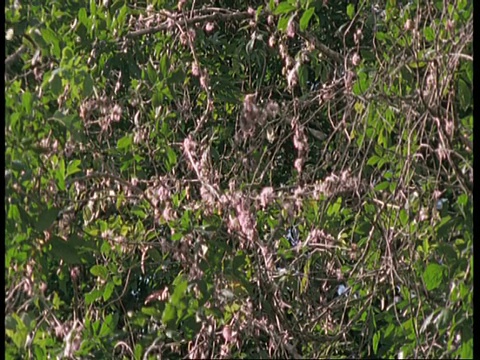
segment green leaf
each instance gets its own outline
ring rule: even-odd
[[[169,303],[167,303],[163,312],[162,317],[162,322],[167,325],[168,325],[175,321],[176,319],[176,310],[173,304]]]
[[[129,135],[127,135],[118,140],[117,144],[117,148],[120,149],[126,149],[130,147],[132,143],[132,137],[129,133]]]
[[[90,21],[88,17],[86,9],[83,7],[79,10],[78,17],[78,18],[81,24],[82,24],[86,27],[84,28],[89,28],[90,24]]]
[[[457,202],[457,204],[461,207],[465,207],[467,205],[468,201],[468,196],[466,194],[462,194],[458,197]]]
[[[101,265],[95,265],[90,269],[90,273],[95,276],[98,276],[104,280],[107,279],[108,275],[108,271],[105,266]]]
[[[178,232],[177,232],[171,236],[171,240],[173,241],[177,241],[183,238],[184,235],[182,233]]]
[[[173,294],[172,294],[170,299],[171,303],[177,306],[179,305],[179,301],[184,297],[184,294],[188,286],[188,281],[183,274],[179,274],[175,279],[173,283],[175,287]]]
[[[27,114],[30,115],[32,111],[33,97],[32,93],[29,91],[27,91],[23,94],[22,99],[22,104]]]
[[[107,301],[111,296],[114,290],[115,286],[116,285],[112,282],[108,282],[106,285],[103,295],[103,296],[104,301]]]
[[[435,263],[430,263],[427,267],[423,274],[423,279],[425,283],[427,290],[430,291],[435,289],[438,288],[443,281],[443,277],[444,267],[440,265]]]
[[[300,20],[300,30],[303,31],[308,28],[309,22],[310,20],[315,11],[315,7],[311,7],[304,12]]]
[[[425,67],[427,63],[422,61],[413,61],[409,63],[408,66],[413,69],[421,68]]]
[[[379,342],[381,338],[381,334],[380,331],[378,331],[374,334],[373,339],[373,351],[375,355],[376,353],[377,355],[378,349]]]
[[[289,18],[287,17],[282,17],[278,20],[277,29],[282,32],[286,31],[286,29],[288,25]]]
[[[376,155],[372,155],[367,162],[367,165],[372,166],[373,166],[378,163],[378,162],[380,159],[380,157]]]
[[[296,7],[287,2],[281,2],[276,8],[273,13],[275,14],[273,15],[287,14],[295,10],[296,8]]]
[[[47,229],[50,228],[53,223],[57,218],[59,213],[59,209],[57,208],[51,208],[41,213],[35,226],[36,230],[40,232],[42,232]]]
[[[92,95],[93,93],[93,89],[94,85],[93,80],[90,74],[87,73],[82,75],[84,76],[82,91],[82,96],[86,98]]]
[[[388,181],[383,181],[376,185],[374,188],[375,191],[382,191],[390,187],[390,182]]]
[[[104,337],[108,335],[115,329],[116,325],[113,317],[112,314],[110,314],[105,317],[104,321],[102,321],[101,328],[98,336],[100,337]]]
[[[97,12],[96,1],[94,0],[90,0],[90,14],[91,16],[95,16]]]
[[[460,347],[460,358],[465,359],[472,359],[474,358],[473,353],[473,339],[469,339],[469,340],[463,343]]]
[[[157,309],[153,307],[143,307],[142,306],[141,313],[149,316],[160,317],[161,315],[161,314],[158,309]]]
[[[62,63],[66,63],[75,56],[73,50],[69,47],[64,47],[62,51]]]
[[[435,40],[436,37],[435,32],[431,27],[425,27],[423,32],[424,32],[425,39],[430,42]]]
[[[147,73],[149,81],[153,84],[155,84],[157,80],[157,73],[155,69],[153,67],[150,62],[147,65]]]
[[[120,25],[119,28],[121,29],[123,28],[126,17],[129,10],[129,8],[125,3],[121,9],[118,15],[115,20],[116,20],[118,25]]]
[[[67,171],[66,176],[67,177],[71,175],[81,171],[81,168],[79,167],[81,163],[81,160],[77,159],[70,161],[67,167]]]
[[[464,80],[460,79],[458,83],[458,97],[460,101],[460,106],[464,109],[465,109],[473,104],[472,101],[472,89],[468,86]]]
[[[65,166],[65,162],[63,158],[60,158],[58,163],[59,167],[55,173],[55,179],[56,177],[58,187],[61,191],[65,191],[66,188],[65,183],[66,171]]]
[[[56,72],[54,75],[53,73],[49,81],[50,89],[51,90],[53,95],[57,97],[63,93],[63,88],[62,81],[60,77]]]
[[[168,77],[170,64],[169,60],[170,54],[166,53],[162,56],[162,57],[160,61],[160,70],[163,77],[163,78],[167,78]]]
[[[59,40],[56,33],[52,30],[48,28],[43,28],[41,31],[42,36],[46,43],[47,43],[53,46],[52,53],[55,57],[59,57],[60,55],[60,51]]]
[[[401,209],[399,215],[401,225],[404,226],[408,224],[409,217],[407,211],[405,209]]]
[[[167,155],[167,157],[170,168],[176,165],[177,161],[177,156],[175,151],[170,147],[168,147],[166,151]]]
[[[73,265],[80,263],[80,258],[78,252],[73,245],[68,241],[66,241],[57,236],[53,236],[49,243],[52,248],[51,250],[53,255],[62,260],[68,264]]]
[[[142,358],[143,352],[143,348],[141,344],[139,343],[137,343],[134,348],[134,354],[135,360],[141,360]]]
[[[355,14],[355,5],[353,4],[348,4],[347,9],[347,15],[351,21],[351,18],[352,20]]]
[[[335,203],[330,205],[328,208],[327,213],[328,216],[332,216],[338,214],[339,211],[341,207],[342,202],[342,198],[340,196]]]

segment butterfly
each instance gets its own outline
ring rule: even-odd
[[[287,233],[286,236],[285,236],[291,245],[293,247],[294,247],[298,244],[299,240],[299,233],[298,229],[294,226],[292,226],[287,229]]]

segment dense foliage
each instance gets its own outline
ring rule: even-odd
[[[236,0],[184,1],[23,1],[6,1],[5,118],[5,224],[6,358],[221,358],[315,358],[360,357],[462,358],[473,357],[473,241],[472,237],[473,129],[472,1],[377,1],[279,0],[243,2]]]

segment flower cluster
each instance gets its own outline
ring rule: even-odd
[[[81,104],[79,114],[81,118],[84,121],[86,128],[95,123],[99,125],[102,132],[106,132],[110,127],[111,123],[118,122],[121,120],[122,114],[122,109],[119,105],[109,101],[106,97],[102,97],[98,98],[92,99],[87,100]]]
[[[236,136],[236,141],[244,140],[253,137],[258,127],[264,126],[267,119],[275,117],[279,111],[279,104],[273,101],[269,101],[265,107],[258,106],[255,99],[255,94],[247,94],[244,99],[242,117],[241,115],[239,125],[240,129]]]
[[[303,166],[305,162],[306,157],[308,154],[309,148],[308,139],[305,133],[305,129],[303,125],[299,124],[298,118],[294,118],[291,124],[293,132],[293,142],[294,146],[297,151],[297,158],[294,164],[295,169],[300,173],[302,172]]]
[[[245,237],[251,244],[258,236],[256,228],[256,220],[251,210],[250,199],[241,192],[239,190],[222,196],[221,202],[226,205],[228,202],[230,208],[234,210],[229,216],[227,226],[229,233],[237,232],[245,236]]]

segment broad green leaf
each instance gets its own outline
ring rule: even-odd
[[[408,224],[409,217],[407,211],[405,209],[401,209],[399,215],[401,225],[404,226]]]
[[[59,40],[56,33],[52,30],[48,28],[43,28],[41,31],[43,38],[45,42],[53,46],[52,53],[57,59],[60,55],[60,51]]]
[[[458,197],[457,202],[458,205],[463,207],[467,205],[468,201],[468,196],[466,194],[462,194]]]
[[[112,314],[108,314],[104,319],[102,322],[99,334],[97,335],[100,337],[104,337],[110,334],[114,330],[116,325],[114,320]]]
[[[113,292],[115,288],[115,284],[112,282],[108,282],[105,287],[104,291],[103,296],[104,301],[108,301],[112,295]]]
[[[45,211],[42,211],[35,226],[36,230],[40,232],[42,232],[47,229],[51,227],[51,226],[57,218],[59,213],[59,209],[57,208],[52,208]]]
[[[274,15],[288,14],[296,9],[297,8],[288,2],[285,1],[280,3],[279,4],[274,11]]]
[[[168,147],[166,151],[169,165],[170,165],[170,168],[176,165],[177,161],[177,156],[175,151],[170,147]]]
[[[64,47],[62,51],[62,63],[66,63],[75,56],[73,50],[69,47]]]
[[[163,315],[162,314],[157,308],[153,307],[142,307],[141,312],[146,315],[151,316],[153,316],[159,318]]]
[[[90,14],[91,16],[95,16],[97,12],[96,1],[94,0],[90,0]]]
[[[54,75],[53,73],[49,81],[49,86],[51,91],[54,96],[58,96],[62,94],[63,92],[63,88],[62,81],[59,75],[55,73]]]
[[[372,166],[373,166],[378,163],[379,159],[380,159],[380,157],[376,155],[372,155],[367,162],[367,165]]]
[[[117,148],[120,149],[126,149],[130,147],[132,143],[132,136],[130,135],[126,135],[117,141]]]
[[[51,246],[51,250],[53,255],[57,257],[57,259],[61,259],[68,264],[73,265],[81,263],[81,259],[78,252],[72,244],[56,236],[52,236],[52,239],[48,242]]]
[[[141,344],[139,343],[137,343],[134,348],[134,354],[135,360],[141,360],[142,358],[143,352],[143,348]]]
[[[374,334],[373,339],[373,350],[374,354],[377,354],[378,350],[378,346],[381,338],[381,333],[382,332],[378,331]]]
[[[169,57],[170,55],[167,53],[165,53],[162,57],[160,61],[160,70],[163,77],[163,78],[167,78],[168,77],[170,64]]]
[[[153,84],[155,84],[157,80],[157,72],[153,67],[151,63],[149,62],[147,65],[147,70],[148,80]]]
[[[390,182],[388,181],[383,181],[376,185],[375,184],[374,190],[377,191],[381,191],[385,190],[390,187]]]
[[[77,159],[70,161],[67,167],[67,171],[66,176],[67,177],[81,171],[80,164],[81,164],[81,160]]]
[[[289,18],[284,16],[279,18],[277,26],[277,29],[282,32],[286,31],[286,29],[288,25]]]
[[[26,113],[29,115],[31,115],[32,111],[33,97],[32,93],[29,91],[27,91],[23,94],[22,99],[22,104],[24,108]]]
[[[66,176],[65,161],[63,157],[59,159],[58,164],[58,168],[56,172],[55,173],[55,177],[57,181],[58,188],[62,191],[65,191],[66,187],[65,186],[65,178]]]
[[[310,20],[315,11],[315,7],[311,7],[304,12],[300,20],[300,30],[303,31],[308,28],[309,22]]]
[[[176,309],[173,304],[169,303],[167,303],[163,312],[162,317],[162,323],[168,325],[175,321],[177,317],[176,314]]]
[[[95,265],[90,269],[90,273],[95,276],[98,276],[105,280],[108,276],[108,271],[105,266],[101,265]]]
[[[342,202],[342,198],[340,197],[339,197],[336,202],[332,204],[328,207],[327,214],[329,216],[334,216],[334,215],[338,214],[339,211],[341,207]]]
[[[473,349],[473,339],[469,339],[469,340],[460,345],[460,358],[465,359],[472,359],[474,358]]]
[[[93,90],[94,84],[93,80],[90,74],[86,73],[88,74],[83,74],[84,77],[82,91],[82,96],[85,98],[87,98],[93,94]]]
[[[444,267],[440,265],[435,263],[432,263],[428,265],[423,274],[423,279],[425,283],[427,290],[430,291],[435,289],[438,288],[443,281],[444,277],[443,273],[444,271]]]
[[[350,19],[354,19],[353,18],[355,14],[355,5],[353,4],[348,4],[347,7],[347,15]]]
[[[79,21],[86,27],[84,28],[89,28],[90,24],[90,21],[88,17],[86,9],[83,7],[79,9],[78,17]]]
[[[428,26],[424,28],[423,32],[426,40],[430,42],[435,40],[436,34],[435,36],[435,31],[430,27]]]
[[[171,296],[170,300],[173,305],[178,306],[180,301],[183,297],[188,285],[188,281],[184,276],[183,274],[179,274],[174,281],[175,288],[173,293]]]

